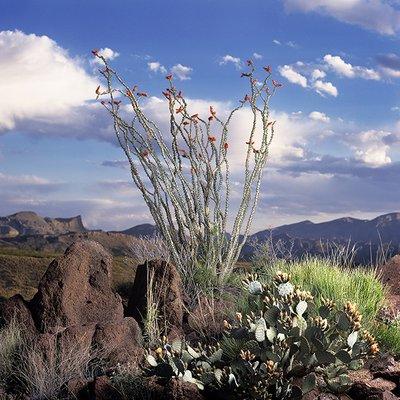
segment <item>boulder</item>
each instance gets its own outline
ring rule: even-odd
[[[17,294],[2,303],[0,307],[0,314],[4,324],[8,324],[12,321],[14,321],[19,325],[26,329],[27,333],[33,335],[36,331],[35,325],[30,311],[27,303],[20,294]]]
[[[123,364],[129,364],[133,367],[137,367],[142,360],[144,353],[141,343],[142,338],[140,328],[136,320],[129,317],[127,317],[119,321],[96,324],[96,326],[92,341],[92,345],[99,353],[103,357],[108,361],[110,365]]]
[[[132,287],[127,309],[127,315],[133,317],[141,324],[145,316],[148,305],[148,293],[150,282],[153,297],[158,309],[160,313],[160,319],[162,327],[167,326],[167,333],[171,331],[176,333],[182,331],[183,315],[182,282],[179,274],[175,266],[165,261],[153,260],[145,263],[137,267],[134,283]]]
[[[123,307],[121,298],[111,288],[112,256],[97,242],[87,240],[76,242],[67,248],[63,256],[56,259],[51,263],[41,281],[37,293],[29,304],[36,325],[42,332],[49,331],[56,332],[65,327],[76,325],[82,325],[119,320],[123,319]]]

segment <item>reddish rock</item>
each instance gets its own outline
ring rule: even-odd
[[[127,314],[140,322],[146,314],[147,306],[148,277],[153,274],[153,282],[152,289],[161,318],[172,331],[176,332],[180,332],[182,328],[183,316],[182,284],[180,276],[176,268],[171,264],[164,261],[153,260],[145,263],[137,267],[135,278],[128,304]],[[161,326],[166,325],[162,321]]]
[[[383,388],[378,387],[374,387],[364,382],[356,382],[350,389],[348,393],[353,400],[387,400],[398,399],[398,397],[394,395],[391,391],[387,390],[383,387]]]
[[[37,327],[42,331],[58,331],[64,327],[118,320],[123,318],[123,309],[121,297],[112,291],[111,283],[112,259],[109,253],[98,243],[91,241],[80,241],[73,244],[66,250],[64,255],[53,261],[48,268],[39,285],[38,291],[30,303],[30,308]]]
[[[110,365],[114,366],[118,363],[123,364],[129,363],[133,366],[137,366],[142,360],[144,352],[141,343],[142,338],[140,328],[136,320],[129,317],[123,319],[118,321],[103,323],[96,325],[95,331],[93,336],[92,343],[93,347],[109,361]]]
[[[30,335],[34,334],[36,331],[35,325],[27,303],[21,295],[17,294],[9,299],[2,303],[0,307],[0,314],[4,322],[4,323],[8,324],[13,320],[24,327]]]
[[[102,376],[95,378],[93,386],[93,400],[122,400],[123,397],[121,395],[113,386],[110,380],[107,376]]]
[[[204,396],[200,392],[196,385],[191,383],[184,382],[178,379],[172,379],[169,384],[164,398],[170,400],[204,400]]]

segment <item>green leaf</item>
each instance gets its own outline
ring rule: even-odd
[[[358,338],[358,333],[359,332],[355,331],[351,333],[350,333],[347,339],[347,343],[350,348],[351,349],[352,349]]]
[[[345,364],[349,364],[352,360],[351,356],[350,355],[347,351],[343,350],[341,350],[336,353],[336,357]]]
[[[268,338],[269,342],[273,343],[274,340],[277,334],[277,332],[275,328],[273,327],[271,327],[267,329],[266,332],[267,340]]]
[[[202,355],[198,353],[191,347],[192,346],[187,345],[187,350],[191,357],[192,356],[194,358],[198,358]]]
[[[310,373],[303,379],[302,390],[303,394],[305,394],[309,392],[315,388],[316,386],[316,377],[315,373]]]
[[[146,359],[149,364],[153,367],[156,367],[158,364],[154,356],[149,354],[150,355],[147,355]]]
[[[271,326],[275,326],[277,322],[279,316],[280,310],[275,306],[273,306],[266,310],[265,314],[264,312],[264,317],[267,323]]]
[[[255,337],[258,342],[262,342],[265,340],[266,336],[266,323],[264,319],[265,318],[260,318],[257,322],[255,332]]]
[[[176,353],[180,353],[182,350],[182,341],[178,339],[177,339],[173,341],[171,346],[173,351],[178,352]]]
[[[347,316],[344,312],[341,312],[338,319],[337,325],[338,329],[345,331],[349,330],[351,327],[351,322]]]
[[[296,313],[301,317],[307,309],[308,305],[306,301],[302,300],[297,304],[296,309]]]
[[[331,364],[335,363],[336,359],[336,357],[331,353],[327,351],[319,350],[317,350],[315,354],[316,357],[319,363],[325,365]]]
[[[327,306],[323,305],[321,306],[320,306],[318,311],[320,316],[325,319],[329,317],[330,311],[330,310]]]

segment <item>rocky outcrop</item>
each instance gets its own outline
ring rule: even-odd
[[[160,314],[161,325],[166,325],[170,332],[178,333],[182,330],[183,316],[182,284],[180,276],[176,268],[171,264],[164,261],[153,260],[145,263],[137,267],[136,275],[129,300],[126,314],[141,322],[146,313],[148,305],[148,298],[147,294],[151,284],[151,289],[153,297]]]
[[[111,289],[112,258],[99,243],[91,241],[81,241],[73,244],[66,250],[65,254],[52,262],[48,268],[39,285],[38,291],[30,303],[30,308],[37,327],[41,331],[56,331],[72,325],[84,325],[123,319],[123,312],[122,299]]]
[[[79,216],[68,218],[50,218],[46,217],[44,218],[33,212],[27,211],[23,211],[4,217],[0,217],[0,237],[6,238],[15,237],[21,235],[55,235],[64,234],[70,232],[85,232],[86,230],[82,222],[81,216]]]
[[[29,336],[37,349],[44,353],[54,350],[55,345],[59,351],[71,352],[71,349],[92,349],[111,366],[120,363],[138,364],[144,354],[141,345],[141,333],[138,323],[132,318],[124,318],[122,299],[113,290],[111,286],[112,278],[112,259],[109,253],[98,243],[91,241],[81,241],[75,243],[68,248],[63,256],[59,257],[50,264],[39,285],[38,292],[30,302],[26,302],[20,295],[15,296],[3,303],[1,309],[2,318],[6,323],[14,319],[24,324],[29,330]]]

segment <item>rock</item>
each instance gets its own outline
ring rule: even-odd
[[[357,400],[386,400],[399,399],[392,392],[383,388],[373,387],[366,383],[362,382],[357,382],[353,384],[348,393],[352,399]]]
[[[200,392],[196,385],[191,383],[184,382],[181,380],[176,379],[172,379],[169,384],[164,398],[170,400],[204,400],[204,396]]]
[[[367,369],[368,367],[371,372],[376,372],[391,371],[397,367],[399,366],[397,364],[393,357],[389,354],[383,354],[383,355],[376,357],[372,358],[366,362],[365,366]]]
[[[93,385],[93,400],[122,400],[123,398],[121,394],[114,388],[109,378],[105,375],[95,378]]]
[[[152,277],[152,289],[157,307],[160,313],[162,327],[168,325],[173,332],[180,332],[182,328],[183,316],[182,284],[180,276],[176,268],[171,264],[164,261],[153,260],[145,263],[137,267],[135,278],[128,304],[127,311],[127,315],[132,317],[142,324],[143,318],[146,314],[147,306],[148,277]]]
[[[90,381],[82,378],[75,378],[67,382],[61,392],[61,398],[65,398],[70,399],[68,398],[83,400],[89,399],[89,385]]]
[[[97,324],[95,330],[92,341],[92,345],[97,349],[102,357],[106,358],[110,364],[114,366],[118,363],[123,364],[129,363],[132,367],[136,367],[142,360],[144,351],[141,345],[141,340],[142,340],[140,327],[135,319],[127,317],[119,321]]]
[[[37,293],[29,304],[36,326],[42,331],[57,331],[67,326],[80,325],[118,320],[123,319],[123,309],[121,297],[112,291],[111,283],[112,259],[109,253],[99,244],[93,241],[79,241],[69,246],[63,255],[51,263],[41,281]]]
[[[28,303],[25,301],[21,295],[18,294],[13,296],[9,299],[2,303],[0,307],[0,314],[4,323],[7,324],[14,320],[17,324],[21,324],[28,333],[32,335],[36,332],[35,324],[30,311],[28,307]]]

